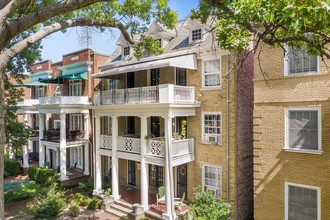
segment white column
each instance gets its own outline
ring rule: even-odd
[[[141,179],[141,204],[145,211],[149,209],[148,198],[148,183],[147,166],[145,157],[146,153],[146,140],[144,140],[144,138],[147,134],[147,117],[145,116],[141,116],[141,159],[140,163]]]
[[[84,146],[84,175],[89,175],[89,134],[89,114],[84,114],[84,136],[86,140],[86,142]],[[100,136],[95,136],[98,137]]]
[[[173,179],[172,158],[172,118],[173,117],[169,116],[165,118],[165,179],[166,193],[165,197],[166,203],[166,212],[161,216],[165,219],[173,220],[176,216],[174,206],[174,196],[173,189],[174,191],[173,183]]]
[[[43,144],[42,143],[44,128],[44,116],[43,114],[39,114],[39,167],[44,167],[45,154],[44,149],[45,148]]]
[[[101,167],[101,156],[99,153],[99,144],[100,128],[101,124],[100,123],[100,116],[95,116],[95,138],[95,170],[94,189],[93,194],[97,194],[96,195],[100,193],[102,189],[102,184]]]
[[[23,145],[23,168],[27,168],[29,167],[28,154],[28,147],[27,145]],[[24,122],[26,129],[28,126],[28,114],[24,114]]]
[[[65,114],[61,114],[60,117],[60,180],[63,181],[68,179],[66,175],[66,137],[66,116]]]
[[[48,162],[48,166],[50,166],[50,150],[47,146],[46,149],[46,162]],[[51,167],[46,167],[49,168]]]
[[[120,199],[119,192],[119,175],[118,168],[117,147],[118,128],[118,117],[116,116],[112,116],[112,195],[114,199],[115,200],[116,200]]]
[[[49,128],[49,125],[50,113],[46,113],[45,116],[46,114],[46,122],[45,120],[46,130],[50,129]]]

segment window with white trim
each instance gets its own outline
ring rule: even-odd
[[[125,46],[127,47],[123,47],[123,56],[129,56],[130,54],[130,46]]]
[[[81,96],[82,94],[82,80],[70,80],[69,83],[69,95],[72,96]]]
[[[82,128],[82,115],[80,114],[72,114],[70,115],[71,119],[71,123],[70,124],[71,126],[70,130],[81,130]]]
[[[60,129],[60,120],[54,120],[54,128],[56,129]]]
[[[83,159],[82,148],[83,150],[82,146],[77,146],[79,147],[72,148],[73,153],[72,156],[72,160],[71,165],[74,166],[77,162],[76,167],[81,169],[83,165],[82,157]]]
[[[192,30],[191,33],[191,38],[192,42],[197,41],[202,39],[202,29],[194,29],[196,30]]]
[[[202,141],[205,142],[219,144],[221,143],[221,114],[219,113],[202,113]]]
[[[285,59],[286,64],[285,71],[285,75],[291,75],[304,73],[308,73],[317,72],[318,70],[318,66],[319,64],[317,56],[313,56],[308,54],[306,48],[296,49],[298,48],[288,47],[287,45],[286,49],[287,51]]]
[[[286,111],[286,149],[294,150],[311,151],[321,151],[321,108],[287,108]]]
[[[42,86],[36,86],[36,97],[37,99],[40,98],[44,97],[44,87]]]
[[[220,86],[220,81],[221,67],[220,63],[221,65],[220,59],[215,59],[213,60],[204,60],[203,63],[202,79],[203,83],[203,88],[219,88]]]
[[[304,219],[309,220],[309,219],[314,220],[321,220],[320,213],[320,188],[318,187],[310,186],[299,184],[290,183],[286,182],[285,185],[285,220],[300,220]]]
[[[222,185],[221,187],[222,181],[222,168],[220,167],[211,166],[207,165],[203,165],[202,169],[204,170],[202,172],[203,178],[202,182],[203,192],[209,191],[213,193],[215,197],[221,197],[222,195]]]

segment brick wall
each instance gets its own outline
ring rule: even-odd
[[[280,49],[274,49],[266,48],[262,53],[261,66],[264,71],[263,74],[258,65],[258,60],[255,58],[255,91],[254,128],[254,212],[255,220],[272,219],[284,219],[285,215],[285,182],[316,186],[321,188],[321,215],[320,219],[330,219],[330,213],[329,206],[330,188],[329,172],[330,162],[329,158],[330,154],[329,148],[330,138],[328,138],[330,120],[328,116],[330,112],[329,95],[330,75],[324,63],[321,64],[321,69],[320,73],[303,74],[291,76],[284,76],[284,52]],[[322,154],[317,154],[289,152],[284,150],[285,138],[285,129],[284,125],[285,119],[285,109],[289,107],[311,107],[316,106],[321,107],[322,114]],[[264,73],[266,81],[262,78]],[[328,59],[325,64],[330,64]]]

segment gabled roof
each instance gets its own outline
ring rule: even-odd
[[[169,29],[163,25],[158,22],[154,21],[146,33],[146,36],[155,36],[155,38],[162,37],[169,38],[173,38],[177,35],[176,30],[177,29]]]

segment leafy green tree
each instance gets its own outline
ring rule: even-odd
[[[230,204],[224,201],[221,201],[216,198],[213,193],[209,191],[203,192],[201,191],[201,187],[197,187],[195,188],[194,189],[194,197],[189,209],[193,216],[193,219],[198,220],[227,220],[231,213],[231,208]]]
[[[36,47],[37,49],[33,51],[35,56],[38,56],[38,42],[47,36],[55,32],[64,30],[71,27],[84,26],[96,27],[101,31],[113,28],[119,29],[127,41],[135,47],[141,53],[141,48],[146,48],[146,54],[156,54],[161,52],[154,42],[150,47],[150,39],[146,37],[141,38],[141,42],[135,42],[130,33],[143,33],[152,20],[156,20],[162,23],[169,28],[173,28],[177,18],[177,14],[168,8],[166,0],[124,0],[120,1],[112,0],[8,0],[2,0],[0,3],[0,105],[0,219],[4,219],[3,192],[3,165],[5,137],[5,113],[6,109],[5,100],[6,89],[5,84],[5,73],[12,64],[16,68],[20,66],[27,69],[30,64],[27,62],[21,62],[23,58],[32,60],[37,57],[26,56],[23,55],[27,48]]]
[[[319,55],[323,57],[330,58],[330,47],[327,45],[330,41],[330,2],[327,0],[255,0],[251,1],[241,0],[201,0],[198,9],[193,12],[193,17],[205,22],[212,16],[215,27],[216,38],[222,48],[241,52],[249,46],[251,38],[254,44],[254,51],[263,43],[275,47],[283,47],[284,43],[299,48],[306,47],[309,53],[315,55]]]

